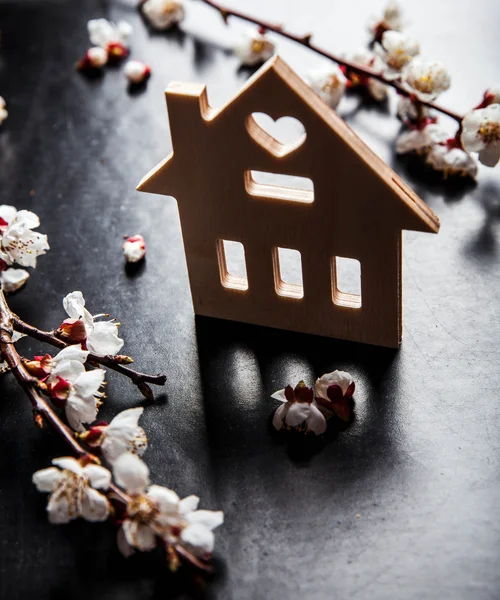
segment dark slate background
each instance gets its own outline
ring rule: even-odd
[[[193,1],[182,32],[149,33],[131,1],[7,0],[0,3],[0,94],[7,99],[10,116],[0,134],[0,202],[36,210],[52,245],[24,290],[10,301],[22,317],[46,329],[57,325],[63,317],[61,298],[73,289],[83,290],[90,310],[119,316],[126,352],[135,357],[138,369],[167,372],[170,381],[154,406],[148,406],[142,419],[151,439],[146,457],[155,482],[173,487],[181,494],[199,493],[203,507],[225,510],[226,522],[217,533],[216,576],[207,584],[170,576],[157,556],[139,556],[124,562],[116,551],[112,526],[78,522],[66,527],[51,527],[45,519],[45,498],[33,489],[30,475],[67,450],[54,434],[34,428],[28,402],[9,376],[2,379],[0,411],[0,597],[14,599],[115,599],[185,597],[248,599],[350,598],[363,599],[492,599],[500,597],[499,366],[499,170],[481,169],[478,185],[443,183],[392,151],[400,123],[391,115],[394,105],[358,109],[359,99],[350,96],[339,110],[352,126],[436,210],[443,224],[439,235],[404,234],[404,342],[399,352],[200,318],[193,316],[175,199],[136,193],[138,180],[171,149],[162,91],[171,79],[207,82],[210,100],[216,107],[231,98],[248,76],[228,50],[244,25],[235,22],[227,30],[216,13]],[[444,61],[454,76],[453,88],[442,97],[443,103],[463,112],[478,102],[484,89],[500,80],[498,65],[500,4],[494,0],[404,2],[410,30],[421,42],[424,55]],[[349,430],[330,438],[321,452],[299,460],[269,429],[273,391],[302,377],[312,383],[316,376],[336,368],[349,370],[357,381],[356,420]],[[232,4],[302,32],[313,31],[319,43],[338,51],[354,50],[368,41],[364,22],[383,2],[331,2],[327,0],[233,0]],[[129,93],[121,70],[109,68],[101,79],[88,80],[73,70],[73,63],[87,48],[86,20],[102,16],[133,23],[132,56],[151,63],[154,76],[142,93]],[[111,373],[103,418],[142,402],[133,385]],[[125,270],[120,250],[123,234],[144,233],[150,250],[145,265],[134,273]],[[301,74],[320,64],[319,56],[278,39],[281,55]],[[26,352],[40,352],[41,345],[22,340]],[[335,174],[335,166],[324,156],[325,168]]]

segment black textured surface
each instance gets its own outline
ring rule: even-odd
[[[143,421],[151,439],[146,458],[155,481],[202,497],[203,507],[225,510],[226,522],[217,533],[217,576],[206,586],[191,586],[181,578],[171,578],[157,557],[142,556],[123,561],[116,551],[112,526],[77,523],[64,527],[49,526],[44,515],[45,500],[30,483],[31,474],[67,450],[54,434],[34,428],[28,403],[10,377],[2,378],[0,412],[0,598],[131,599],[201,596],[229,599],[285,599],[314,598],[485,600],[500,597],[499,366],[499,171],[482,170],[478,186],[444,184],[393,154],[392,144],[400,125],[383,106],[356,110],[357,98],[349,98],[340,110],[357,132],[414,187],[442,219],[440,235],[406,234],[404,252],[405,341],[398,352],[193,317],[175,200],[134,192],[138,180],[171,149],[162,90],[171,79],[207,82],[211,102],[218,106],[233,95],[248,75],[226,50],[243,25],[225,29],[217,15],[198,3],[190,3],[184,33],[150,34],[131,2],[27,0],[0,4],[0,92],[8,101],[10,116],[0,134],[0,202],[36,210],[52,246],[25,288],[11,303],[23,318],[49,329],[63,318],[61,298],[74,289],[82,289],[92,312],[108,311],[120,318],[125,347],[140,369],[167,372],[169,381],[157,404],[146,408]],[[406,2],[411,31],[422,43],[424,54],[447,63],[456,81],[442,101],[463,112],[478,101],[484,89],[498,81],[500,5],[493,0],[442,2]],[[334,367],[351,371],[357,383],[356,420],[350,429],[328,440],[321,452],[299,461],[269,431],[268,420],[274,406],[269,393],[302,377],[309,381]],[[318,41],[336,50],[353,50],[366,41],[365,20],[382,2],[275,1],[249,0],[233,4],[302,31],[317,31]],[[154,76],[142,93],[129,93],[120,69],[108,69],[102,78],[88,81],[71,68],[87,46],[86,20],[100,16],[128,19],[134,25],[133,56],[151,63]],[[104,418],[142,401],[129,381],[110,374]],[[135,272],[126,272],[121,255],[122,234],[144,233],[149,247],[147,262]],[[321,60],[306,50],[279,40],[282,56],[303,75]],[[26,353],[41,346],[22,341]],[[325,168],[336,171],[325,156]]]

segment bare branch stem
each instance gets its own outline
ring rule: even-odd
[[[414,95],[399,82],[386,79],[383,74],[368,67],[363,66],[332,53],[320,47],[312,42],[312,34],[298,35],[288,31],[281,25],[262,20],[242,12],[222,5],[214,0],[199,0],[203,3],[213,8],[219,12],[227,24],[228,17],[232,16],[256,25],[264,30],[270,31],[304,46],[317,53],[345,67],[349,71],[375,79],[393,88],[401,95],[407,97],[411,97]],[[421,104],[444,114],[460,123],[464,116],[438,104],[431,102],[418,100]]]

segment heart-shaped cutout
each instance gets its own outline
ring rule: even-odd
[[[246,125],[247,130],[252,138],[261,146],[270,153],[278,157],[284,156],[294,151],[303,144],[306,138],[306,132],[302,123],[293,117],[285,116],[279,118],[275,120],[267,114],[263,113],[254,113],[247,118]]]

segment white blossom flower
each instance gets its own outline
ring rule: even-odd
[[[420,51],[420,47],[419,43],[403,33],[391,30],[383,33],[381,44],[376,44],[376,51],[385,64],[384,74],[387,79],[396,79],[400,77],[403,70]]]
[[[151,74],[151,70],[150,66],[143,62],[138,60],[130,60],[125,64],[124,69],[124,74],[130,83],[137,85],[145,82],[149,78]]]
[[[125,556],[129,556],[134,550],[149,551],[156,547],[158,538],[165,544],[171,547],[176,544],[180,544],[197,557],[206,558],[212,553],[214,545],[214,529],[223,523],[223,511],[197,510],[199,498],[193,495],[181,500],[173,490],[157,485],[149,485],[149,470],[136,454],[125,453],[114,462],[113,472],[116,483],[133,497],[127,507],[127,515],[118,534],[118,547]]]
[[[83,433],[79,434],[80,439],[84,440],[86,444],[93,448],[100,447],[101,451],[106,460],[111,463],[124,453],[129,452],[142,456],[146,449],[148,441],[145,432],[138,424],[139,419],[143,412],[143,407],[137,407],[122,411],[112,419],[109,424],[104,423],[100,424],[91,425],[89,429]]]
[[[352,377],[348,372],[340,371],[333,371],[333,372],[325,374],[316,380],[315,386],[316,400],[320,409],[328,418],[334,414],[344,421],[348,421],[351,414],[351,409],[350,402],[355,390],[355,383]]]
[[[405,69],[403,75],[403,80],[409,90],[416,95],[419,100],[426,101],[434,100],[437,96],[448,89],[451,84],[451,76],[441,63],[425,61],[419,57],[411,61]]]
[[[399,155],[411,152],[423,153],[427,153],[435,144],[445,142],[449,137],[448,133],[441,128],[437,123],[431,123],[421,128],[412,128],[401,133],[396,140],[396,151]]]
[[[388,91],[387,86],[381,82],[375,79],[354,74],[351,79],[354,85],[364,85],[374,100],[380,102],[386,99]],[[368,49],[360,48],[356,52],[348,57],[351,60],[359,65],[368,67],[378,72],[382,72],[384,64],[380,58]]]
[[[483,108],[492,104],[500,104],[500,85],[498,85],[487,89],[484,95],[482,103],[476,108]]]
[[[66,312],[74,324],[82,322],[85,328],[86,336],[86,348],[91,352],[100,356],[112,355],[116,355],[124,344],[124,340],[118,337],[118,325],[113,321],[98,321],[94,320],[100,315],[93,317],[85,307],[85,301],[83,295],[80,291],[74,291],[66,296],[63,300],[63,305]]]
[[[84,365],[89,353],[76,346],[69,346],[62,350],[52,359],[53,367],[46,383],[49,394],[55,404],[64,407],[68,423],[75,431],[80,432],[84,431],[83,424],[95,421],[100,403],[100,398],[104,395],[98,391],[104,382],[105,372],[102,368],[86,371]]]
[[[142,10],[144,15],[154,28],[158,30],[166,30],[183,21],[185,16],[184,2],[177,0],[146,0],[142,5]]]
[[[79,517],[91,522],[103,522],[109,517],[109,504],[107,498],[97,490],[107,491],[111,480],[111,473],[103,467],[93,464],[82,465],[79,461],[71,457],[61,457],[51,461],[54,466],[34,472],[33,481],[38,491],[50,494],[47,507],[49,521],[53,524],[65,524]]]
[[[95,46],[86,51],[84,56],[77,64],[77,68],[80,70],[89,70],[100,69],[107,64],[108,60],[108,50],[99,46]]]
[[[122,247],[124,255],[126,261],[130,263],[135,263],[141,261],[145,257],[146,251],[146,247],[144,239],[142,235],[137,234],[127,238]]]
[[[25,267],[36,267],[36,260],[37,256],[45,254],[49,247],[47,240],[47,236],[33,231],[32,230],[38,227],[40,223],[38,216],[33,212],[25,210],[18,211],[15,207],[8,205],[0,205],[0,266],[11,265],[15,263]]]
[[[450,175],[468,176],[475,179],[477,175],[477,163],[468,153],[457,147],[449,147],[446,145],[441,145],[437,144],[432,147],[426,158],[426,162],[434,169],[443,173],[445,178]]]
[[[8,116],[8,112],[6,108],[6,103],[3,97],[1,95],[0,98],[0,124],[2,124]]]
[[[0,280],[1,288],[4,292],[11,293],[18,290],[24,286],[27,281],[29,277],[29,273],[25,269],[8,268],[7,270],[0,272]]]
[[[500,104],[491,104],[485,108],[473,110],[466,115],[462,122],[462,129],[461,140],[465,150],[469,152],[478,152],[479,161],[486,166],[492,167],[496,165],[500,159]]]
[[[331,107],[335,109],[338,105],[345,91],[347,80],[344,74],[337,65],[333,64],[313,71],[309,74],[307,79],[309,84],[316,93]]]
[[[258,32],[250,29],[244,33],[234,47],[234,53],[239,59],[242,65],[249,66],[254,66],[263,63],[273,56],[275,49],[275,44],[266,37]]]
[[[290,384],[285,388],[274,393],[271,397],[284,403],[276,409],[272,422],[275,429],[292,428],[302,432],[311,432],[317,435],[323,434],[326,430],[326,422],[325,418],[314,402],[314,392],[312,388],[308,388],[302,380],[297,385],[294,390]]]
[[[117,25],[105,19],[101,18],[91,20],[87,23],[87,27],[91,43],[95,46],[99,46],[107,51],[109,59],[119,60],[125,58],[128,54],[128,40],[132,32],[132,26],[128,23],[124,21],[119,21]]]
[[[401,8],[398,2],[391,0],[386,5],[383,12],[382,17],[377,19],[371,18],[368,24],[368,28],[370,32],[376,40],[379,40],[385,31],[392,30],[398,31],[402,29],[403,25]]]

